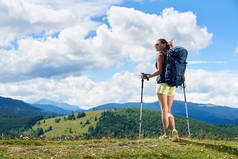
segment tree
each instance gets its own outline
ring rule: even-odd
[[[52,126],[48,126],[50,127],[44,131],[47,132],[48,132],[52,130]]]
[[[79,112],[77,116],[77,118],[81,118],[85,116],[86,116],[85,112]]]
[[[93,126],[89,126],[88,131],[89,132],[93,132],[94,131],[94,127]]]
[[[43,135],[44,133],[43,129],[41,128],[37,128],[37,136]]]
[[[70,113],[68,116],[68,120],[76,120],[75,116],[74,115],[73,110],[71,115]]]
[[[55,122],[55,123],[59,123],[61,119],[62,118],[58,118],[58,120],[56,117]]]
[[[73,133],[71,128],[69,128],[69,133]]]
[[[88,119],[85,124],[86,125],[90,124],[90,121]]]

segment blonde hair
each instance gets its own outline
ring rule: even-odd
[[[173,39],[169,41],[168,44],[171,50],[172,47],[173,49]]]

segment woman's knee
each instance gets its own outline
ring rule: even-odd
[[[162,109],[162,113],[164,114],[168,114],[168,109]]]
[[[168,114],[168,118],[173,118],[174,117],[172,113],[169,112]]]

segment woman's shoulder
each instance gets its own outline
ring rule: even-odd
[[[157,54],[157,58],[164,57],[164,54],[160,52],[160,53]]]

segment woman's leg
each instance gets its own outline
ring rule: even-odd
[[[174,117],[171,112],[172,105],[174,97],[175,96],[167,96],[168,111],[168,116],[169,124],[173,130],[174,128],[175,130],[175,124]]]
[[[160,105],[161,111],[161,116],[164,129],[165,132],[168,137],[169,134],[168,129],[169,123],[168,116],[168,112],[167,97],[169,96],[162,94],[157,94]]]
[[[172,128],[172,138],[173,136],[172,141],[178,141],[179,139],[178,133],[175,127],[175,124],[174,117],[171,112],[172,105],[174,97],[175,96],[169,96],[167,97],[168,109],[168,119],[170,124]]]

